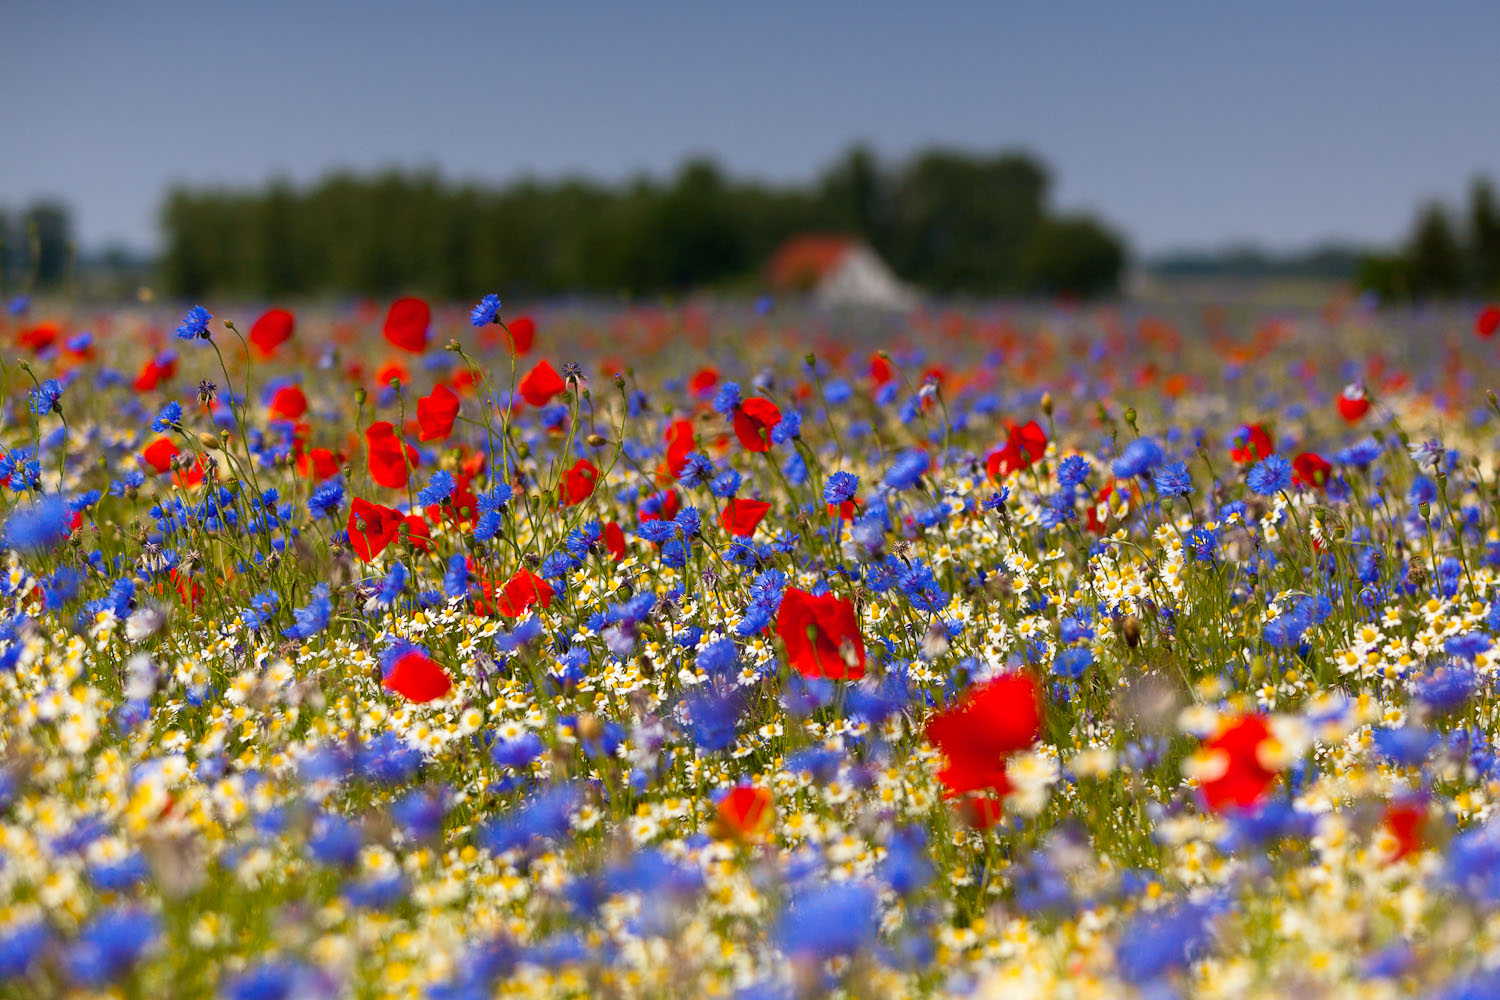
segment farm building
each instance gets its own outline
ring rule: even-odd
[[[918,300],[913,290],[900,280],[870,247],[856,238],[842,235],[802,235],[787,240],[772,256],[767,264],[766,278],[775,292],[808,294],[818,304],[830,307],[853,306],[901,310],[912,308]]]

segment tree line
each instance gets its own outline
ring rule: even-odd
[[[1479,177],[1472,182],[1466,206],[1454,210],[1435,200],[1421,207],[1403,244],[1393,252],[1367,255],[1360,263],[1356,279],[1362,287],[1376,292],[1386,299],[1445,299],[1463,296],[1500,296],[1500,214],[1493,185],[1487,177]]]
[[[54,200],[40,200],[20,210],[10,210],[0,207],[0,286],[8,291],[59,287],[68,276],[73,250],[71,216],[65,204]]]
[[[855,147],[807,185],[775,185],[731,178],[711,160],[692,159],[666,180],[643,177],[615,185],[575,178],[552,181],[528,179],[501,186],[447,182],[432,172],[339,173],[304,188],[279,180],[255,189],[176,187],[169,191],[162,211],[164,288],[175,295],[238,294],[271,297],[337,292],[383,295],[406,291],[458,299],[495,286],[526,294],[587,293],[638,296],[706,288],[754,288],[766,260],[785,238],[807,232],[847,233],[863,238],[905,279],[927,290],[951,294],[1106,294],[1116,289],[1128,255],[1122,237],[1089,215],[1053,213],[1048,202],[1049,175],[1043,163],[1024,153],[980,155],[934,148],[898,164],[883,164],[867,149]]]

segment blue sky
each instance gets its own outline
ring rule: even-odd
[[[1101,211],[1147,253],[1249,240],[1289,248],[1330,237],[1384,242],[1401,235],[1422,198],[1459,199],[1476,172],[1500,176],[1500,3],[911,3],[478,3],[89,2],[9,0],[0,11],[0,205],[50,193],[71,202],[85,247],[115,240],[146,249],[156,241],[156,210],[168,182],[256,184],[275,174],[306,182],[333,168],[435,167],[448,177],[496,180],[573,171],[613,180],[641,170],[665,174],[691,153],[711,153],[735,173],[776,180],[807,180],[856,139],[894,157],[934,142],[984,150],[1024,146],[1053,168],[1055,204]]]

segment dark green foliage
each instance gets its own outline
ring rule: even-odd
[[[71,220],[68,210],[63,204],[50,200],[33,203],[22,213],[0,212],[0,279],[8,289],[53,288],[62,285],[68,276],[73,250]]]
[[[949,151],[930,151],[895,169],[885,169],[866,148],[855,147],[808,187],[773,186],[729,178],[711,160],[690,160],[668,182],[642,177],[613,187],[577,178],[545,183],[527,178],[500,188],[447,184],[432,174],[333,175],[305,190],[277,181],[258,191],[176,188],[163,207],[165,287],[184,298],[212,293],[269,296],[340,292],[386,295],[405,290],[458,299],[495,286],[520,294],[655,294],[752,282],[779,243],[804,232],[849,232],[867,241],[908,281],[941,293],[1107,293],[1115,289],[1126,258],[1123,242],[1100,223],[1085,218],[1051,219],[1046,208],[1046,168],[1026,155],[975,156]]]
[[[1488,178],[1480,177],[1471,186],[1467,217],[1460,225],[1445,206],[1434,202],[1423,206],[1401,251],[1393,255],[1372,255],[1362,260],[1356,280],[1363,287],[1391,298],[1450,298],[1462,295],[1490,296],[1500,294],[1500,211],[1496,208],[1494,190]]]

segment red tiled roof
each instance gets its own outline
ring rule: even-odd
[[[809,234],[788,239],[772,256],[767,265],[767,277],[772,287],[779,290],[798,289],[807,290],[815,286],[833,269],[856,242],[852,237],[826,234]]]

